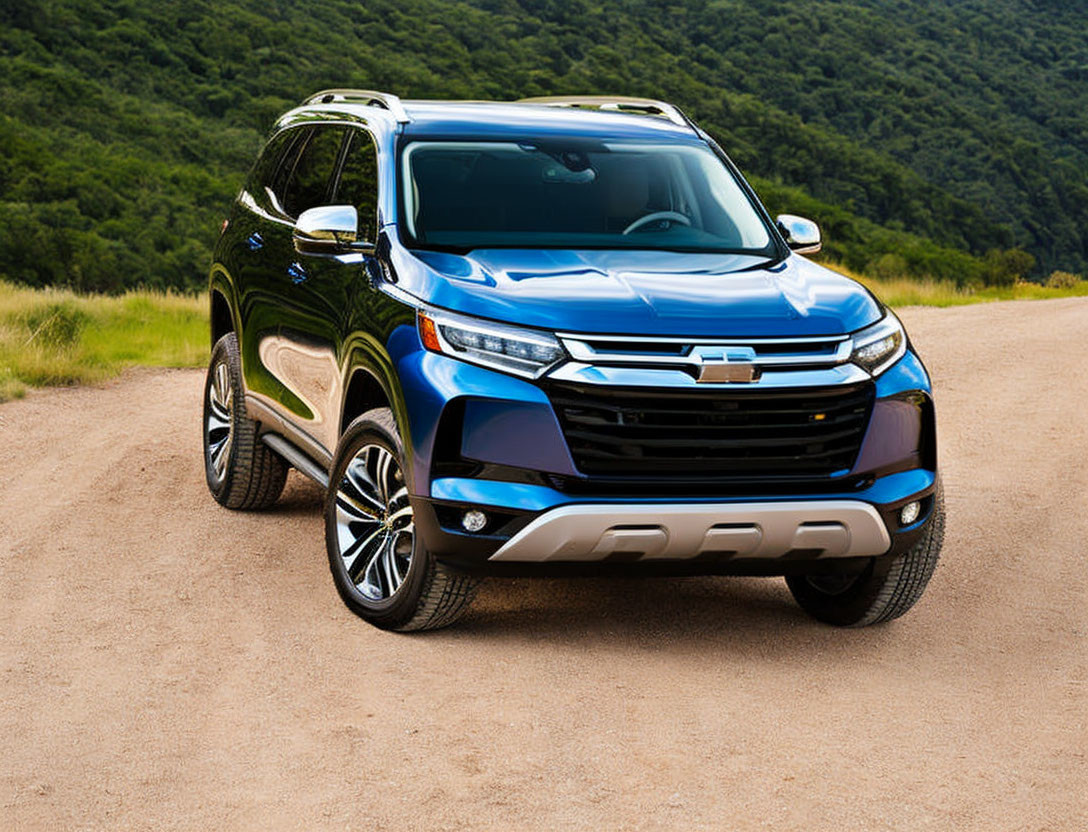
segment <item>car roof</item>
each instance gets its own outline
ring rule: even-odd
[[[411,137],[488,138],[543,137],[553,135],[573,135],[596,138],[697,141],[698,137],[690,123],[678,124],[664,117],[615,111],[553,106],[528,102],[441,101],[404,100],[403,106],[410,120],[404,124],[404,135]]]
[[[652,140],[659,142],[699,142],[703,136],[673,105],[640,99],[577,98],[577,105],[529,101],[509,102],[477,101],[402,100],[385,94],[338,90],[316,95],[278,119],[276,130],[321,121],[348,121],[366,124],[388,137],[399,132],[408,137],[459,139],[516,139],[570,136],[598,139]],[[628,109],[617,109],[615,101]],[[632,106],[639,106],[643,111],[633,111]],[[607,106],[597,108],[603,100]]]

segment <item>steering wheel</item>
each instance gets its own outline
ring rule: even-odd
[[[622,233],[624,235],[630,234],[648,224],[657,221],[666,220],[691,227],[691,219],[680,213],[673,211],[658,211],[643,216],[636,220],[626,227]]]

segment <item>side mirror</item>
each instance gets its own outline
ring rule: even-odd
[[[785,238],[791,250],[801,254],[814,254],[819,252],[822,246],[820,230],[816,223],[808,219],[798,216],[786,214],[779,214],[776,219],[777,226]]]
[[[315,207],[302,212],[296,222],[293,234],[294,246],[300,253],[325,254],[336,254],[365,249],[370,244],[359,241],[358,222],[358,213],[355,207],[350,205],[332,205]]]

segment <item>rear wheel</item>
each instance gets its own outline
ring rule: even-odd
[[[207,485],[214,498],[225,507],[233,509],[257,509],[270,507],[283,491],[288,467],[281,458],[259,440],[257,423],[246,415],[237,338],[234,333],[228,333],[214,345],[204,388],[203,441]]]
[[[907,553],[894,557],[874,558],[861,573],[788,576],[787,583],[796,601],[809,614],[820,621],[839,626],[860,627],[892,620],[906,613],[921,597],[936,567],[943,541],[945,517],[942,492],[938,486],[931,519],[921,539]]]
[[[334,581],[345,604],[360,617],[381,628],[402,631],[435,629],[453,623],[469,608],[480,581],[439,564],[415,533],[414,519],[404,475],[404,451],[391,411],[382,407],[368,412],[349,425],[338,447],[325,505],[327,551]]]

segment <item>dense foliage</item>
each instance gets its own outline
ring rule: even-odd
[[[274,117],[317,88],[352,85],[389,89],[406,96],[507,98],[554,93],[607,92],[665,97],[681,105],[713,133],[751,178],[771,209],[810,215],[823,225],[830,254],[855,269],[882,275],[927,275],[960,283],[1007,283],[1026,272],[1042,277],[1055,269],[1085,273],[1088,262],[1088,41],[1081,4],[1046,0],[795,0],[791,3],[730,0],[474,0],[468,3],[433,0],[174,0],[5,0],[0,10],[0,274],[28,284],[111,290],[136,285],[190,287],[202,286],[218,221]]]

